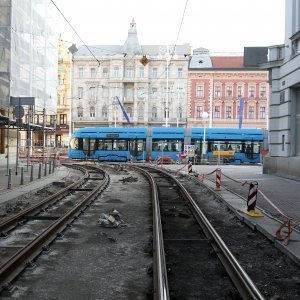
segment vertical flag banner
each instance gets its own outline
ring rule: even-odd
[[[120,106],[124,116],[126,119],[129,124],[130,122],[130,120],[125,110],[118,97],[119,96],[115,96],[118,102],[118,103]]]
[[[242,126],[243,117],[244,105],[244,98],[241,98],[240,101],[239,117],[239,128],[243,127]]]

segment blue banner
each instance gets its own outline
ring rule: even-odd
[[[239,128],[242,128],[243,117],[244,105],[244,98],[241,98],[240,101],[239,116]]]
[[[115,96],[118,102],[118,103],[120,106],[124,116],[126,119],[129,124],[130,122],[130,120],[123,106],[118,97],[119,96]]]

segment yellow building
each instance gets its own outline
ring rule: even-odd
[[[57,125],[56,129],[57,147],[67,147],[69,139],[70,119],[71,97],[71,67],[72,57],[70,53],[61,36],[59,37],[58,60],[58,93],[57,100],[58,98],[57,109]]]

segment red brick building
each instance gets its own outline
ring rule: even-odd
[[[188,127],[203,127],[203,122],[202,113],[207,111],[208,115],[206,122],[206,127],[239,127],[240,113],[240,107],[242,107],[242,128],[260,128],[267,129],[269,84],[268,83],[268,72],[260,69],[258,65],[257,61],[260,56],[256,53],[254,58],[250,56],[248,51],[247,56],[209,56],[208,50],[201,48],[194,50],[190,63],[188,78]]]

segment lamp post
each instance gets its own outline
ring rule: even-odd
[[[204,128],[203,135],[203,150],[202,148],[203,159],[205,159],[206,151],[206,120],[208,117],[209,116],[207,112],[203,112],[202,114],[203,128]]]
[[[167,48],[166,57],[166,109],[165,113],[166,115],[166,119],[165,126],[168,127],[169,110],[168,100],[169,96],[169,66],[170,58],[168,49]]]

